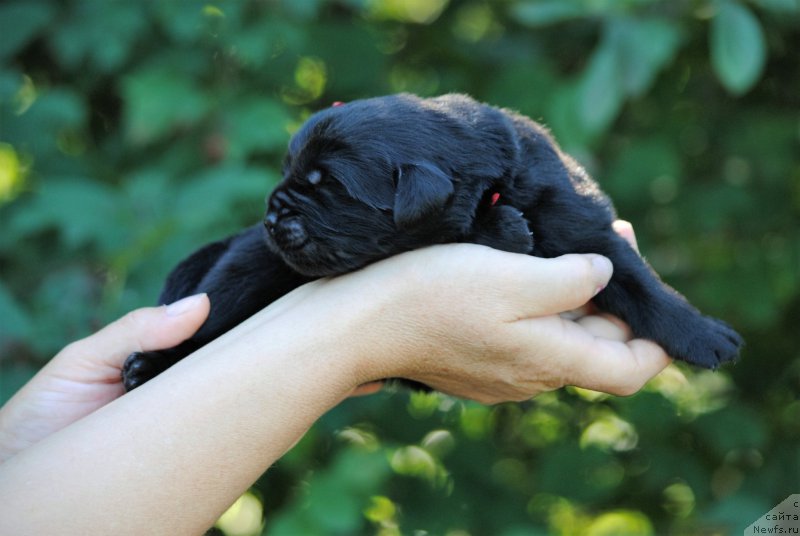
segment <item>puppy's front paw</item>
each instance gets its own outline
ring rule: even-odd
[[[530,253],[534,246],[534,238],[523,213],[511,206],[505,205],[500,205],[492,208],[475,221],[473,235],[466,240],[500,250],[515,253]]]
[[[696,324],[694,328],[683,337],[683,347],[676,350],[672,356],[694,365],[710,369],[716,369],[722,364],[733,361],[737,358],[744,342],[740,335],[724,322],[710,317],[701,317],[701,321]]]
[[[122,368],[122,381],[126,391],[130,391],[151,379],[164,370],[162,365],[163,359],[159,352],[134,352],[128,356]]]

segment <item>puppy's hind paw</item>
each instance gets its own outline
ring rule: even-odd
[[[740,351],[744,344],[742,337],[734,330],[724,322],[710,317],[702,317],[702,323],[687,340],[687,345],[684,351],[672,356],[694,365],[709,369],[716,369],[724,363],[735,361],[738,357]]]

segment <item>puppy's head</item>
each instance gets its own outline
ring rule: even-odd
[[[394,254],[426,245],[462,240],[470,231],[483,195],[497,171],[483,172],[477,167],[487,165],[486,158],[472,153],[481,149],[480,143],[473,147],[460,135],[458,123],[438,109],[433,99],[423,100],[406,94],[359,101],[321,111],[310,118],[291,140],[284,164],[283,179],[270,197],[264,222],[268,246],[301,274],[317,277],[348,272]]]

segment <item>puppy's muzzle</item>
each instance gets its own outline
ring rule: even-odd
[[[289,250],[302,248],[308,241],[308,236],[304,224],[299,216],[280,216],[275,212],[269,211],[265,217],[264,222],[265,227],[278,246],[282,249]]]

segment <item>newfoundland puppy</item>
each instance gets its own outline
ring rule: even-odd
[[[169,276],[159,300],[162,305],[199,292],[209,293],[211,309],[208,319],[194,336],[173,349],[133,353],[123,366],[123,381],[130,391],[295,288],[312,279],[346,273],[398,253],[433,244],[471,242],[511,252],[551,258],[569,253],[599,253],[611,259],[615,273],[606,288],[593,298],[595,306],[628,322],[635,336],[656,341],[674,358],[710,369],[735,358],[744,341],[724,322],[703,315],[663,282],[645,262],[611,227],[616,215],[610,201],[585,171],[558,147],[545,128],[520,114],[479,103],[467,96],[454,94],[428,99],[402,94],[338,104],[313,115],[291,139],[283,168],[283,179],[270,196],[263,223],[204,247],[180,263]]]

